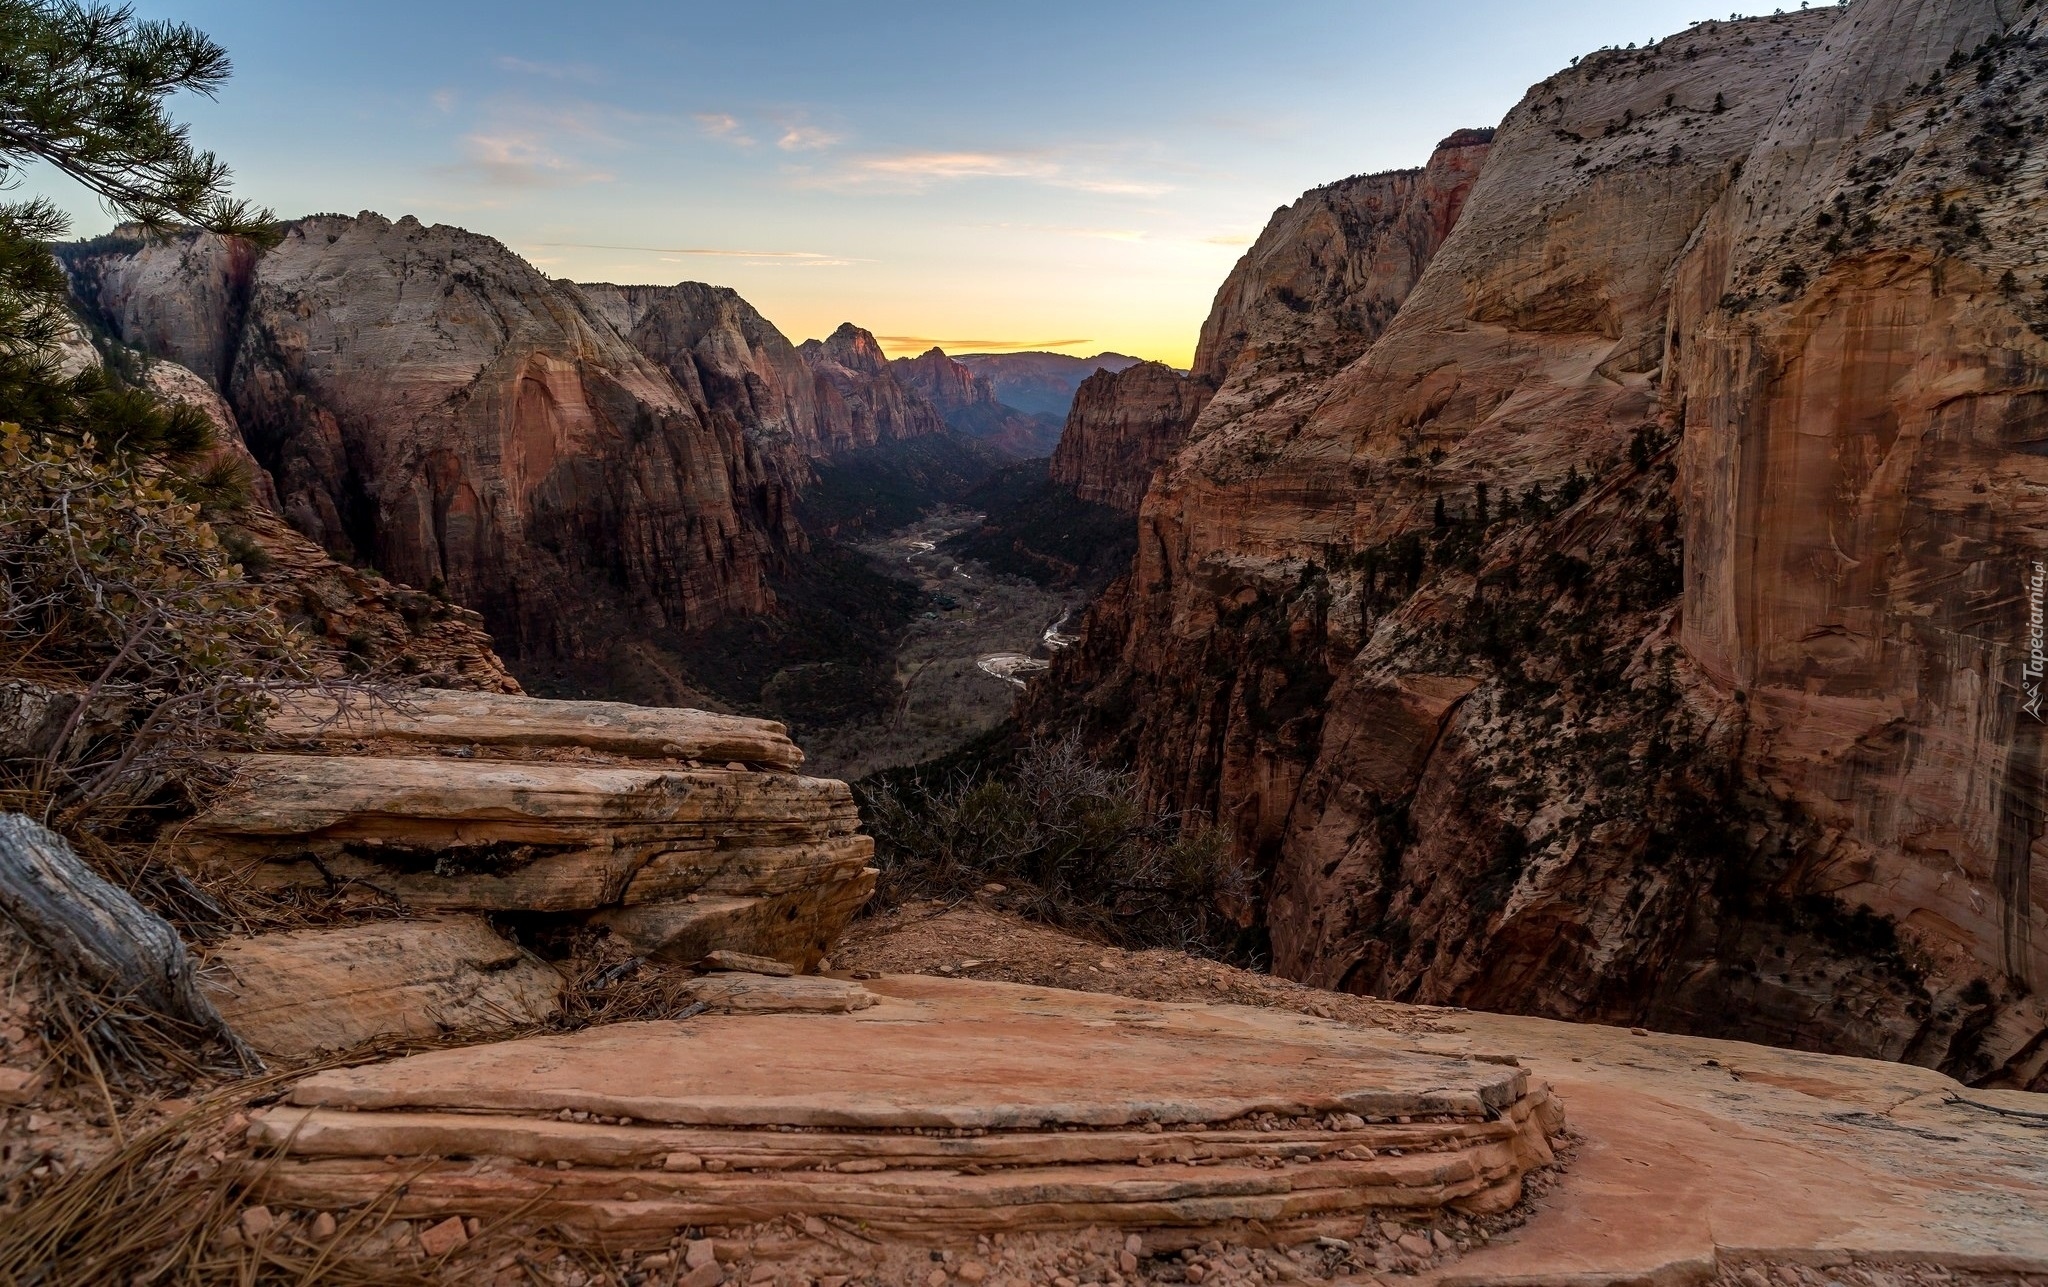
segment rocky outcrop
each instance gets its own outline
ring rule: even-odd
[[[406,684],[449,690],[520,693],[520,687],[497,654],[480,614],[438,595],[393,582],[373,571],[342,563],[259,504],[212,521],[248,581],[292,624],[321,646],[323,672],[353,677],[371,674]]]
[[[1080,499],[1136,514],[1154,471],[1177,453],[1210,391],[1207,386],[1157,362],[1142,362],[1118,372],[1099,371],[1082,383],[1050,464],[1051,479],[1070,488]]]
[[[894,359],[891,365],[900,382],[929,401],[951,429],[986,443],[1012,459],[1028,459],[1049,455],[1059,437],[1058,422],[1046,416],[1028,416],[1000,402],[991,382],[935,346],[915,358]]]
[[[1457,222],[1377,341],[1347,362],[1311,305],[1292,340],[1342,365],[1289,378],[1248,324],[1214,322],[1204,338],[1247,334],[1230,375],[1144,501],[1137,569],[1091,611],[1083,639],[1031,698],[1039,726],[1061,723],[1084,695],[1097,741],[1131,754],[1158,801],[1214,819],[1264,872],[1275,968],[1300,979],[1387,996],[1637,1022],[1923,1062],[1969,1078],[2045,1085],[2038,850],[2039,768],[2018,702],[1984,677],[2019,674],[2021,578],[2040,546],[2038,289],[2024,251],[2033,216],[2012,185],[2029,171],[2033,32],[1987,0],[1866,0],[1856,6],[1696,27],[1647,50],[1600,53],[1535,87],[1502,125]]]
[[[281,244],[253,259],[207,235],[161,243],[85,242],[64,252],[82,306],[121,340],[216,377],[252,449],[276,481],[285,517],[330,551],[482,611],[507,654],[529,662],[606,653],[625,635],[662,636],[770,606],[766,572],[798,539],[786,511],[787,490],[733,420],[707,420],[670,374],[635,348],[572,285],[551,281],[495,241],[453,228],[365,216],[320,216],[288,225]]]
[[[1424,168],[1357,177],[1316,189],[1278,212],[1219,289],[1188,376],[1151,362],[1093,375],[1080,387],[1052,462],[1052,476],[1084,498],[1135,514],[1156,469],[1175,457],[1213,396],[1221,398],[1211,426],[1228,422],[1302,392],[1311,381],[1343,368],[1379,338],[1455,225],[1491,146],[1493,130],[1466,130],[1445,139]]]
[[[850,427],[848,445],[865,446],[940,433],[946,423],[931,403],[902,384],[872,333],[846,322],[823,341],[807,340],[797,349],[824,387],[838,395]]]
[[[641,957],[688,966],[716,950],[738,951],[812,968],[874,888],[873,852],[846,784],[791,774],[801,757],[778,724],[698,712],[424,690],[395,704],[336,706],[331,698],[307,697],[279,712],[268,734],[285,753],[250,754],[230,760],[235,782],[179,833],[186,860],[262,889],[364,893],[415,913],[484,912],[537,918],[544,931],[584,925],[611,932]]]

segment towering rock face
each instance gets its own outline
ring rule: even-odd
[[[2040,1082],[2048,1065],[2048,869],[2040,703],[2028,710],[2029,652],[2038,648],[2048,527],[2048,277],[2038,259],[2044,217],[2028,194],[2042,182],[2041,21],[2018,6],[1984,1],[1852,5],[1708,218],[1678,270],[1668,331],[1666,406],[1680,427],[1686,573],[1681,641],[1711,687],[1746,700],[1745,766],[1799,821],[1787,839],[1798,880],[1891,918],[1932,978],[1972,985],[1973,996],[1936,999],[1965,1010],[1962,1071],[1977,1076],[2002,1067]]]
[[[846,323],[827,342],[810,341],[798,348],[733,290],[694,282],[662,287],[585,284],[577,288],[586,300],[640,351],[665,367],[705,420],[734,427],[783,464],[785,474],[796,483],[808,477],[807,463],[885,442],[934,434],[951,421],[935,395],[954,397],[963,409],[974,409],[971,389],[963,400],[928,376],[919,379],[903,362],[887,362],[872,334]]]
[[[1071,488],[1080,498],[1135,514],[1155,470],[1177,453],[1209,392],[1208,386],[1159,363],[1143,362],[1119,372],[1099,371],[1081,385],[1049,468],[1052,479]]]
[[[824,341],[806,340],[797,350],[825,387],[838,397],[850,426],[848,444],[860,447],[943,432],[946,424],[933,404],[901,383],[872,333],[845,322]]]
[[[1307,378],[1333,373],[1365,351],[1387,326],[1456,222],[1490,147],[1492,130],[1467,130],[1444,141],[1424,168],[1357,177],[1311,191],[1276,214],[1218,291],[1188,377],[1152,362],[1091,376],[1078,393],[1053,461],[1051,475],[1085,498],[1136,513],[1154,471],[1176,455],[1214,395],[1221,399],[1211,423],[1226,423],[1301,388]]]
[[[600,656],[624,634],[664,635],[770,606],[765,570],[796,537],[787,517],[786,490],[732,420],[708,421],[669,373],[635,348],[571,285],[551,281],[495,241],[452,228],[365,216],[318,216],[290,225],[282,244],[253,260],[205,235],[156,245],[87,243],[67,253],[80,302],[123,341],[226,376],[222,387],[256,456],[274,476],[286,518],[332,551],[479,609],[514,660]]]
[[[697,283],[668,286],[578,285],[583,297],[641,352],[663,366],[706,420],[722,420],[774,454],[800,461],[863,445],[845,405],[830,386],[822,383],[787,338],[732,289]]]
[[[1404,998],[1662,1025],[1937,1064],[1966,1076],[2045,1085],[2039,741],[2015,694],[2026,631],[2022,581],[2048,522],[2040,440],[2048,312],[2029,252],[2039,218],[2016,185],[2037,177],[2035,20],[1990,0],[1861,0],[1855,6],[1697,27],[1654,48],[1597,55],[1535,87],[1503,124],[1461,216],[1382,335],[1342,368],[1256,387],[1256,327],[1213,319],[1205,340],[1246,339],[1183,449],[1145,497],[1137,569],[1090,614],[1085,639],[1031,697],[1033,722],[1055,724],[1085,696],[1095,739],[1132,755],[1160,802],[1213,817],[1268,875],[1264,916],[1279,971],[1318,983]],[[1301,348],[1341,355],[1314,307],[1302,313]]]
[[[1014,458],[1025,459],[1049,455],[1058,440],[1058,422],[1047,416],[1028,416],[1002,403],[990,381],[935,346],[914,358],[896,359],[890,364],[900,382],[932,404],[950,428],[981,441]]]

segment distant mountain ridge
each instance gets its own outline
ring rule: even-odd
[[[1014,459],[1047,457],[1057,443],[1062,426],[1060,418],[1045,414],[1027,414],[1001,401],[991,381],[935,346],[915,358],[898,358],[890,365],[905,384],[917,390],[936,407],[950,427],[991,446]]]
[[[1137,364],[1141,359],[1108,351],[1086,359],[1047,351],[966,354],[954,359],[974,373],[988,380],[1000,401],[1027,414],[1051,415],[1064,422],[1081,383],[1098,370],[1119,371]]]

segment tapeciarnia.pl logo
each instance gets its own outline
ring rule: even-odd
[[[2028,617],[2028,652],[2023,667],[2022,688],[2025,699],[2023,709],[2038,721],[2043,720],[2043,677],[2048,668],[2048,629],[2044,629],[2044,590],[2048,590],[2048,569],[2041,560],[2035,560],[2031,566],[2031,576],[2027,583]]]

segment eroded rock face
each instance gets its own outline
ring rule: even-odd
[[[577,290],[645,355],[663,366],[706,419],[729,418],[732,425],[772,453],[806,459],[861,445],[849,412],[831,387],[821,382],[786,337],[734,291],[696,282],[663,287],[583,284]]]
[[[890,363],[900,382],[929,401],[950,428],[991,445],[1005,454],[1020,459],[1046,456],[1059,440],[1058,423],[1050,417],[1026,415],[1000,402],[992,383],[936,346],[915,358],[897,359]]]
[[[1188,376],[1152,362],[1091,376],[1079,389],[1051,466],[1052,476],[1086,499],[1136,513],[1155,470],[1172,459],[1192,434],[1213,396],[1221,400],[1211,427],[1251,414],[1358,357],[1381,335],[1455,225],[1490,148],[1492,130],[1467,130],[1445,139],[1424,168],[1357,177],[1311,191],[1276,214],[1218,291]]]
[[[1091,613],[1084,639],[1031,701],[1042,726],[1088,694],[1098,740],[1132,755],[1161,802],[1210,815],[1270,875],[1265,915],[1278,970],[1304,980],[1395,997],[1631,1021],[1924,1062],[1970,1077],[2041,1083],[2040,946],[2039,761],[2015,702],[2024,569],[2042,547],[2040,287],[2026,251],[2035,217],[2019,199],[2039,91],[2021,80],[2034,25],[1986,0],[1867,0],[1849,8],[1701,26],[1648,50],[1599,54],[1535,87],[1502,125],[1462,214],[1382,336],[1339,369],[1292,380],[1259,359],[1253,327],[1213,320],[1205,341],[1247,332],[1235,369],[1143,502],[1138,568]],[[1299,350],[1338,354],[1308,320]]]
[[[787,490],[735,418],[706,418],[669,373],[634,347],[571,285],[551,281],[495,241],[456,229],[370,215],[303,219],[251,266],[206,235],[155,245],[85,244],[67,252],[77,294],[124,341],[215,372],[254,452],[275,478],[285,517],[335,554],[370,560],[390,576],[481,610],[507,652],[524,659],[601,654],[624,632],[678,632],[769,607],[765,570],[799,540],[786,509]]]
[[[247,448],[235,412],[212,384],[179,361],[132,352],[124,354],[124,367],[133,364],[139,385],[164,400],[192,405],[208,417],[216,430],[209,465],[230,464],[248,485],[248,504],[210,519],[248,581],[286,619],[320,646],[316,666],[330,676],[373,670],[403,676],[406,683],[443,688],[518,692],[476,612],[339,562],[279,518],[280,503],[272,478]],[[61,347],[60,367],[67,375],[102,363],[102,355],[81,329],[74,326]],[[204,241],[192,243],[178,261],[180,273],[201,272],[206,261]],[[232,264],[243,260],[222,242],[211,247]],[[120,297],[126,305],[139,306],[154,298],[146,294]],[[161,332],[162,336],[192,338],[175,326]]]
[[[1082,383],[1049,467],[1052,480],[1069,486],[1080,498],[1135,514],[1155,469],[1172,458],[1183,442],[1209,392],[1207,386],[1157,362],[1143,362],[1119,372],[1099,371]]]
[[[822,341],[808,339],[797,349],[823,385],[837,394],[843,404],[849,427],[846,444],[857,447],[939,433],[945,422],[930,401],[903,385],[872,334],[847,322]]]

